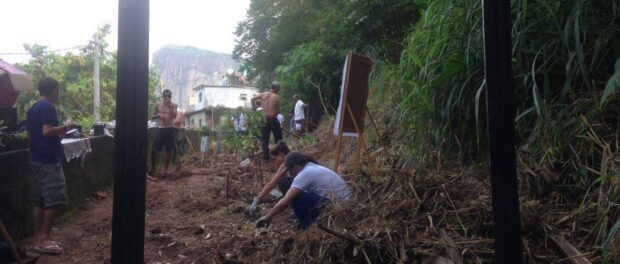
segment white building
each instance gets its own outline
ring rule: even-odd
[[[203,85],[193,88],[193,97],[190,98],[190,110],[186,115],[186,125],[193,128],[199,128],[203,126],[207,126],[213,128],[221,122],[227,112],[238,108],[251,109],[251,98],[259,94],[258,90],[253,87],[237,87],[229,86]]]

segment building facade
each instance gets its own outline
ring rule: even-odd
[[[201,85],[193,89],[194,96],[190,98],[190,104],[189,111],[186,115],[186,126],[193,128],[198,128],[207,126],[213,129],[221,123],[227,114],[239,108],[246,109],[251,109],[251,98],[259,94],[258,90],[253,87],[240,87],[228,86],[206,85]]]

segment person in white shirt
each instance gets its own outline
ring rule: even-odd
[[[300,100],[298,95],[294,95],[293,98],[294,103],[295,101],[294,110],[294,116],[293,116],[295,123],[295,130],[296,132],[301,134],[303,125],[305,118],[304,109],[307,105],[301,100]]]
[[[282,129],[284,130],[285,128],[283,124],[284,124],[284,116],[280,113],[278,113],[277,118],[280,124],[281,128]]]
[[[280,141],[275,148],[273,148],[270,152],[271,159],[275,161],[275,164],[278,168],[276,172],[272,178],[254,198],[252,202],[248,208],[247,207],[246,213],[251,216],[255,216],[260,199],[266,196],[277,186],[284,195],[290,187],[291,181],[286,179],[286,169],[284,163],[285,157],[290,151],[286,143]]]
[[[328,168],[319,165],[316,161],[309,157],[298,152],[292,152],[286,156],[284,164],[286,169],[292,177],[292,182],[284,197],[264,216],[259,219],[256,223],[257,227],[268,226],[272,218],[290,205],[294,211],[298,221],[298,228],[306,230],[319,215],[321,206],[326,203],[344,200],[349,198],[351,194],[351,190],[344,180],[336,173]]]
[[[247,130],[247,118],[243,113],[241,110],[241,108],[240,107],[237,111],[237,115],[236,116],[232,118],[233,125],[235,130],[238,134],[244,134]]]

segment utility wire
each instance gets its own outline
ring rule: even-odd
[[[42,52],[43,54],[69,50],[85,47],[89,45],[78,45],[80,46],[75,46],[61,49],[51,50],[47,50]],[[31,55],[31,53],[29,52],[0,52],[0,55]]]

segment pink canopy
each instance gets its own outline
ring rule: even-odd
[[[0,108],[12,108],[20,91],[35,91],[34,86],[32,78],[25,72],[11,64],[8,63],[0,59]]]

